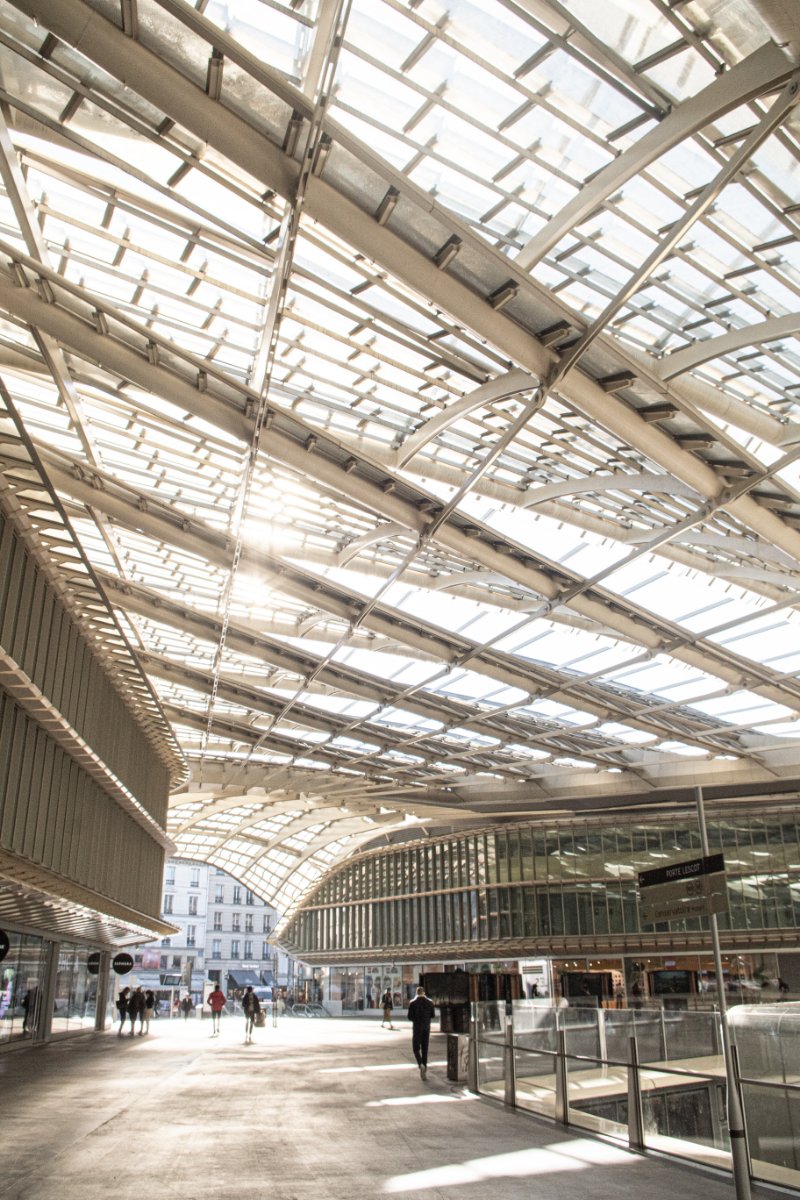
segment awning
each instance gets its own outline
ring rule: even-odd
[[[228,970],[228,988],[244,988],[248,986],[261,986],[261,981],[258,975],[254,970]]]
[[[260,982],[262,986],[272,986],[274,981],[274,977],[271,970],[262,970],[261,975]]]

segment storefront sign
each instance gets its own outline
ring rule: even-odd
[[[98,975],[100,967],[100,952],[93,952],[88,955],[87,962],[87,970],[90,975]]]
[[[134,963],[133,957],[128,953],[118,953],[112,961],[112,967],[115,973],[119,975],[129,974],[133,967]]]
[[[4,931],[0,930],[0,962],[3,961],[8,953],[10,946],[10,941],[8,936]]]

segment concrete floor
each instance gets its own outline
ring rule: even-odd
[[[733,1200],[730,1181],[640,1156],[477,1099],[446,1079],[443,1035],[432,1036],[428,1081],[422,1084],[411,1055],[410,1028],[382,1029],[378,1021],[282,1019],[278,1028],[257,1029],[255,1043],[245,1046],[241,1019],[224,1017],[221,1036],[210,1038],[210,1021],[154,1021],[149,1037],[118,1038],[115,1032],[62,1040],[45,1047],[0,1054],[0,1197],[4,1200],[240,1200],[365,1200],[392,1195],[410,1200],[496,1200],[548,1195],[548,1200],[572,1200],[581,1193],[623,1200],[694,1200]]]

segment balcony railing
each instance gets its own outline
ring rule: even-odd
[[[470,1085],[472,1090],[518,1108],[621,1141],[637,1149],[651,1149],[702,1164],[732,1170],[726,1103],[727,1088],[719,1012],[654,1007],[611,1009],[553,1006],[546,1001],[522,1000],[511,1003],[483,1002],[471,1005]],[[736,1006],[729,1015],[739,1089],[744,1109],[751,1175],[754,1179],[800,1189],[800,1003]]]

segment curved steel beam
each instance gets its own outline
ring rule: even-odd
[[[168,61],[124,34],[115,24],[79,0],[64,6],[61,0],[14,0],[15,5],[123,82],[135,74],[138,93],[176,121],[281,195],[291,197],[299,170],[298,164],[239,114],[214,101]],[[535,377],[546,375],[557,359],[529,330],[491,306],[477,290],[451,272],[440,270],[434,260],[409,242],[409,238],[373,220],[351,197],[321,177],[310,178],[306,200],[307,213],[492,344]],[[582,412],[711,499],[725,493],[725,485],[713,468],[605,392],[595,380],[575,369],[559,390]],[[728,510],[756,531],[800,558],[800,534],[748,495],[738,495],[727,503]],[[474,249],[484,253],[493,269],[503,262],[507,271],[513,264],[475,239]],[[456,218],[437,207],[436,215],[461,228]],[[363,160],[378,169],[373,156],[363,147]],[[436,532],[439,539],[449,536],[449,525]],[[519,269],[517,276],[527,286],[526,274]],[[265,88],[273,85],[263,78]]]
[[[653,473],[631,474],[618,473],[613,475],[597,475],[586,478],[571,478],[545,485],[528,491],[519,506],[526,509],[556,498],[582,493],[600,493],[612,491],[637,491],[660,492],[684,496],[695,501],[699,500],[698,494],[691,488],[670,475]]]
[[[413,535],[414,531],[409,526],[396,522],[388,524],[382,524],[351,542],[336,556],[336,566],[344,567],[359,555],[361,550],[394,536]]]
[[[769,91],[787,80],[794,68],[784,52],[772,42],[766,42],[762,47],[717,78],[705,88],[673,109],[671,113],[580,188],[572,199],[526,243],[516,256],[516,264],[528,271],[571,230],[585,220],[624,184],[670,150],[735,108]]]
[[[527,372],[519,369],[513,369],[488,381],[432,417],[411,434],[403,443],[396,455],[396,464],[402,467],[426,445],[460,418],[481,407],[504,400],[536,387],[538,381]]]
[[[659,373],[665,382],[685,372],[691,371],[704,363],[753,345],[757,345],[800,333],[800,312],[794,312],[781,317],[771,318],[762,322],[732,330],[720,336],[697,341],[686,347],[667,356],[662,362]]]
[[[421,619],[408,617],[384,604],[374,606],[365,621],[365,628],[453,664],[468,661],[478,670],[527,694],[538,685],[557,701],[562,694],[580,698],[581,706],[601,717],[619,719],[650,727],[645,717],[624,716],[625,705],[621,696],[613,706],[605,692],[577,679],[569,683],[560,678],[556,670],[491,649],[488,653],[471,640],[450,633]],[[189,520],[150,497],[144,497],[95,470],[93,481],[77,477],[68,456],[41,448],[41,453],[54,484],[62,491],[116,518],[128,526],[190,549],[225,568],[229,564],[230,552],[224,537],[195,519]],[[360,608],[360,599],[331,582],[258,549],[249,548],[245,557],[254,569],[274,576],[280,590],[311,606],[347,620]],[[755,683],[753,665],[725,649],[698,640],[669,649],[672,656],[736,686],[757,687],[760,693],[792,707],[796,702],[785,684],[771,679]],[[636,644],[660,650],[666,628],[649,615],[648,621],[621,620],[608,603],[620,604],[618,597],[599,592],[596,600],[581,597],[573,606],[605,629],[625,625]],[[544,576],[548,592],[553,589],[553,581]],[[530,572],[534,579],[545,574],[540,571]],[[503,563],[508,556],[497,555]]]

